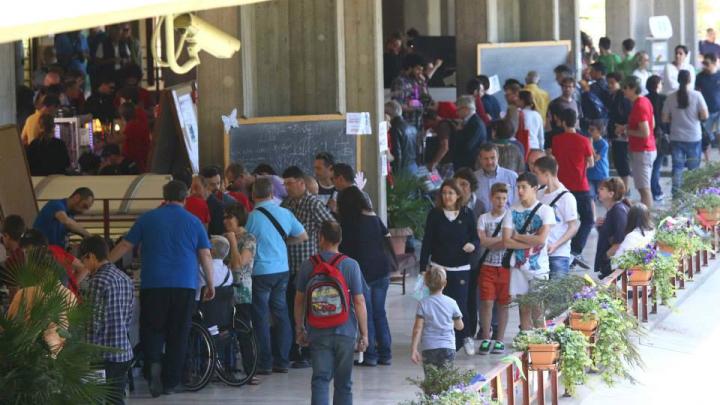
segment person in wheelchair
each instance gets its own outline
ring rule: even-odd
[[[198,308],[202,315],[202,324],[209,328],[217,327],[218,331],[226,329],[232,325],[234,301],[234,294],[232,284],[233,278],[229,268],[224,262],[230,250],[230,245],[228,239],[222,236],[215,235],[210,238],[213,269],[213,277],[216,293],[214,299],[209,301],[201,301],[201,292],[206,284],[203,274],[199,271],[198,275],[199,279],[199,287],[196,293],[196,300],[198,303]]]

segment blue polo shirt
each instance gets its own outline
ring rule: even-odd
[[[256,276],[280,273],[289,271],[287,247],[280,234],[269,219],[256,208],[265,208],[277,221],[288,236],[295,237],[305,232],[304,228],[291,211],[281,207],[271,201],[263,201],[255,206],[254,210],[250,214],[245,229],[257,239],[257,245],[252,276]]]
[[[41,232],[47,238],[50,245],[56,245],[64,247],[66,244],[67,230],[65,226],[55,218],[57,212],[65,212],[69,218],[75,218],[69,211],[66,198],[58,200],[49,200],[40,211],[33,224],[33,228]]]
[[[199,219],[179,205],[175,204],[167,204],[144,214],[137,220],[126,236],[126,240],[134,245],[141,245],[141,258],[142,262],[141,279],[141,289],[160,288],[180,288],[197,289],[199,268],[197,254],[199,249],[210,249],[210,245],[206,231]]]
[[[720,71],[713,74],[711,74],[704,72],[699,73],[696,77],[695,85],[697,90],[701,92],[705,100],[710,113],[714,113],[720,111]]]

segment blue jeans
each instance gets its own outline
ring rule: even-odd
[[[352,405],[352,374],[355,339],[350,337],[338,335],[313,336],[310,346],[313,372],[311,386],[312,396],[311,405],[326,405],[330,403],[329,394],[329,382],[334,379],[333,405]]]
[[[256,276],[252,276],[252,317],[258,345],[258,370],[269,370],[274,367],[285,368],[289,367],[289,355],[292,339],[292,333],[286,299],[286,292],[289,276],[288,272]],[[270,331],[270,315],[274,320],[274,339],[271,340]]]
[[[663,194],[662,189],[660,185],[660,172],[662,164],[663,159],[665,155],[661,155],[658,150],[658,153],[653,163],[651,175],[651,192],[654,197],[658,197]]]
[[[715,135],[720,134],[720,111],[716,111],[718,112],[713,112],[709,113],[708,119],[703,122],[702,124],[707,133],[709,134],[711,143],[715,140]]]
[[[699,168],[701,157],[701,141],[693,142],[689,142],[671,141],[672,157],[672,189],[673,195],[676,195],[678,190],[682,185],[684,168],[691,170]]]
[[[385,308],[385,304],[389,285],[389,277],[385,277],[368,283],[363,294],[366,302],[368,326],[368,347],[364,355],[364,361],[370,363],[377,363],[378,360],[385,361],[390,361],[392,357],[391,352],[391,336]]]
[[[549,256],[549,277],[551,280],[558,279],[566,277],[569,273],[570,258],[561,256]]]
[[[573,255],[580,255],[585,247],[588,237],[594,225],[594,215],[592,207],[593,200],[590,192],[586,191],[583,192],[571,191],[576,200],[579,219],[580,223],[578,231],[571,241],[571,251]]]

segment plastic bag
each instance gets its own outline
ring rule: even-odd
[[[419,301],[430,295],[428,287],[424,284],[424,278],[421,273],[417,278],[415,284],[414,289],[413,287],[412,297]]]

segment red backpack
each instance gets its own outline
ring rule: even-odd
[[[350,298],[349,289],[342,273],[336,266],[347,256],[338,253],[329,262],[325,262],[320,255],[313,255],[310,259],[314,267],[307,284],[306,291],[306,319],[309,326],[318,329],[325,329],[337,327],[347,322],[349,318],[350,306]]]

